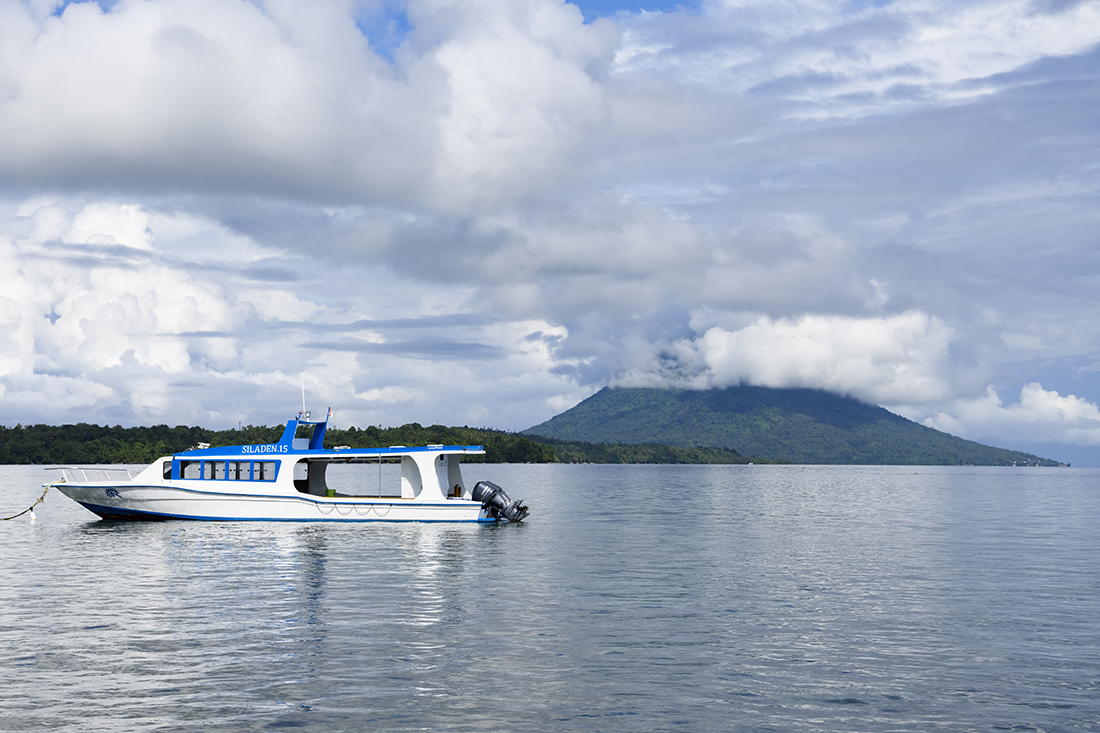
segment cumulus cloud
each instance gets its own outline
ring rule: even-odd
[[[438,0],[414,6],[413,20],[424,33],[450,36],[431,53],[449,83],[444,101],[447,108],[439,123],[441,153],[436,171],[439,186],[459,205],[478,198],[491,203],[533,186],[532,172],[554,180],[569,170],[567,162],[607,114],[604,89],[598,80],[610,61],[619,33],[607,20],[583,26],[581,13],[575,6],[548,2],[453,2]]]
[[[996,389],[989,387],[985,395],[979,399],[957,401],[923,421],[925,425],[954,434],[991,440],[1018,440],[1020,435],[1026,433],[1037,442],[1100,446],[1100,408],[1097,404],[1073,395],[1062,396],[1056,391],[1044,389],[1039,382],[1024,385],[1015,404],[1005,405]]]
[[[99,244],[112,245],[117,244],[140,249],[150,249],[152,244],[148,225],[151,217],[137,206],[132,204],[114,205],[103,203],[96,203],[85,206],[73,219],[72,227],[63,237],[63,241],[80,244]]]
[[[547,401],[579,390],[552,373],[552,348],[566,332],[543,320],[507,321],[471,312],[462,287],[412,288],[391,272],[354,266],[333,274],[329,262],[282,257],[283,264],[296,270],[297,278],[257,285],[238,273],[270,258],[273,251],[202,217],[160,211],[127,201],[80,202],[56,198],[23,203],[9,231],[0,233],[0,313],[0,389],[6,422],[81,421],[204,423],[277,422],[297,403],[299,373],[305,371],[311,397],[335,406],[344,425],[410,421],[490,424],[493,415],[520,426]],[[404,318],[378,319],[352,296],[364,283]],[[490,408],[497,399],[510,402],[508,409]]]
[[[238,0],[211,3],[121,1],[105,11],[95,3],[69,3],[59,15],[40,14],[20,2],[0,5],[0,89],[8,90],[0,104],[0,175],[66,186],[112,185],[127,189],[245,191],[301,199],[369,200],[454,211],[516,199],[559,177],[587,134],[607,114],[598,77],[609,63],[619,34],[608,20],[586,25],[577,7],[550,0],[467,3],[426,0],[409,4],[408,15],[417,26],[392,67],[361,33],[347,4],[254,3]]]
[[[83,207],[74,215],[66,215],[62,207],[50,205],[51,215],[73,223],[62,242],[37,240],[38,226],[30,239],[4,238],[0,256],[0,280],[10,284],[0,296],[0,332],[5,340],[4,358],[0,365],[0,379],[7,380],[6,397],[12,401],[33,400],[34,384],[85,385],[91,394],[126,399],[100,383],[90,375],[128,363],[170,375],[189,371],[195,356],[178,336],[179,332],[230,329],[239,321],[218,289],[164,263],[144,256],[153,241],[147,226],[151,216],[137,205],[99,203]],[[37,397],[48,411],[57,410],[57,403],[43,394]],[[79,246],[64,247],[67,240]]]
[[[954,332],[937,318],[916,311],[885,318],[856,318],[810,314],[797,319],[773,320],[764,316],[737,331],[715,326],[692,339],[675,342],[655,356],[648,369],[633,369],[616,382],[622,386],[673,386],[697,389],[720,388],[741,384],[771,387],[809,387],[851,395],[875,404],[904,402],[917,403],[939,401],[951,395],[951,387],[939,376]]]

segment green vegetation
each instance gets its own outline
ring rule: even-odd
[[[160,457],[196,447],[200,442],[214,446],[275,443],[282,436],[283,426],[248,426],[242,429],[215,431],[197,427],[178,426],[173,428],[163,425],[131,428],[99,426],[80,423],[76,425],[51,426],[45,425],[0,427],[0,464],[57,464],[70,463],[93,464],[146,464]],[[505,462],[551,462],[555,460],[553,448],[533,441],[524,436],[497,431],[467,428],[452,428],[439,425],[426,427],[414,423],[387,429],[371,427],[365,429],[327,430],[324,446],[349,445],[355,447],[440,444],[483,445],[487,455],[465,459],[469,461]]]
[[[237,430],[214,431],[198,427],[178,426],[172,429],[165,425],[129,428],[82,424],[77,425],[0,427],[0,464],[146,464],[160,457],[180,452],[204,443],[214,446],[275,443],[282,436],[283,426],[250,426]],[[659,445],[614,445],[559,441],[494,430],[436,425],[426,427],[412,423],[394,428],[371,427],[327,430],[324,443],[329,448],[336,446],[369,447],[398,445],[417,446],[432,444],[457,445],[483,445],[486,455],[464,458],[466,462],[516,463],[747,463],[753,460],[724,449],[671,447]]]
[[[0,426],[0,464],[59,464],[66,463],[143,464],[182,449],[193,447],[199,442],[212,442],[213,432],[199,428],[156,426],[148,428],[113,428],[82,423],[74,425],[52,426],[43,425],[6,427]],[[267,429],[249,427],[245,432]],[[256,442],[268,442],[262,439]]]
[[[672,446],[653,443],[641,444],[616,444],[567,441],[533,435],[530,439],[553,447],[558,461],[565,463],[669,464],[739,464],[781,462],[742,456],[735,451],[721,448]]]
[[[551,447],[537,443],[526,436],[494,430],[436,425],[423,427],[415,422],[398,427],[390,428],[369,427],[364,429],[352,428],[345,430],[330,429],[326,433],[325,446],[347,445],[354,447],[371,447],[397,445],[410,446],[420,446],[432,444],[455,445],[482,445],[487,453],[483,456],[464,457],[463,462],[514,463],[546,463],[555,461],[554,451]]]
[[[986,446],[925,427],[878,407],[819,390],[740,387],[709,391],[606,388],[568,411],[523,432],[533,436],[545,436],[559,440],[641,444],[654,443],[685,447],[714,446],[768,459],[813,464],[936,465],[1031,465],[1058,466],[1058,462],[1025,453]]]

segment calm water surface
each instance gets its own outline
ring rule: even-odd
[[[528,523],[496,526],[105,522],[53,491],[32,525],[26,516],[0,525],[0,729],[14,731],[284,730],[341,731],[683,730],[688,731],[1100,731],[1100,470],[761,466],[614,466],[468,465],[466,479],[491,479],[533,506]],[[0,467],[0,515],[14,514],[32,503],[48,475],[39,467]]]

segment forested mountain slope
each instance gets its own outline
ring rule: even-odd
[[[522,432],[561,440],[616,443],[657,443],[676,446],[711,446],[734,450],[743,455],[802,463],[905,465],[1059,465],[1055,461],[1016,451],[987,446],[926,427],[876,406],[820,390],[741,386],[707,391],[630,388],[605,388],[568,411]]]

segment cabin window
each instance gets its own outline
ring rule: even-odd
[[[309,481],[309,462],[304,459],[294,464],[293,469],[293,479],[296,490],[302,493],[308,493]]]
[[[162,465],[162,474],[164,479],[172,479],[172,460],[165,460]]]
[[[262,481],[275,481],[276,477],[276,462],[258,462],[254,464],[255,466],[254,479]]]
[[[277,462],[221,461],[207,461],[179,461],[179,475],[181,479],[236,480],[276,481]],[[165,477],[171,477],[171,462],[165,462]]]

